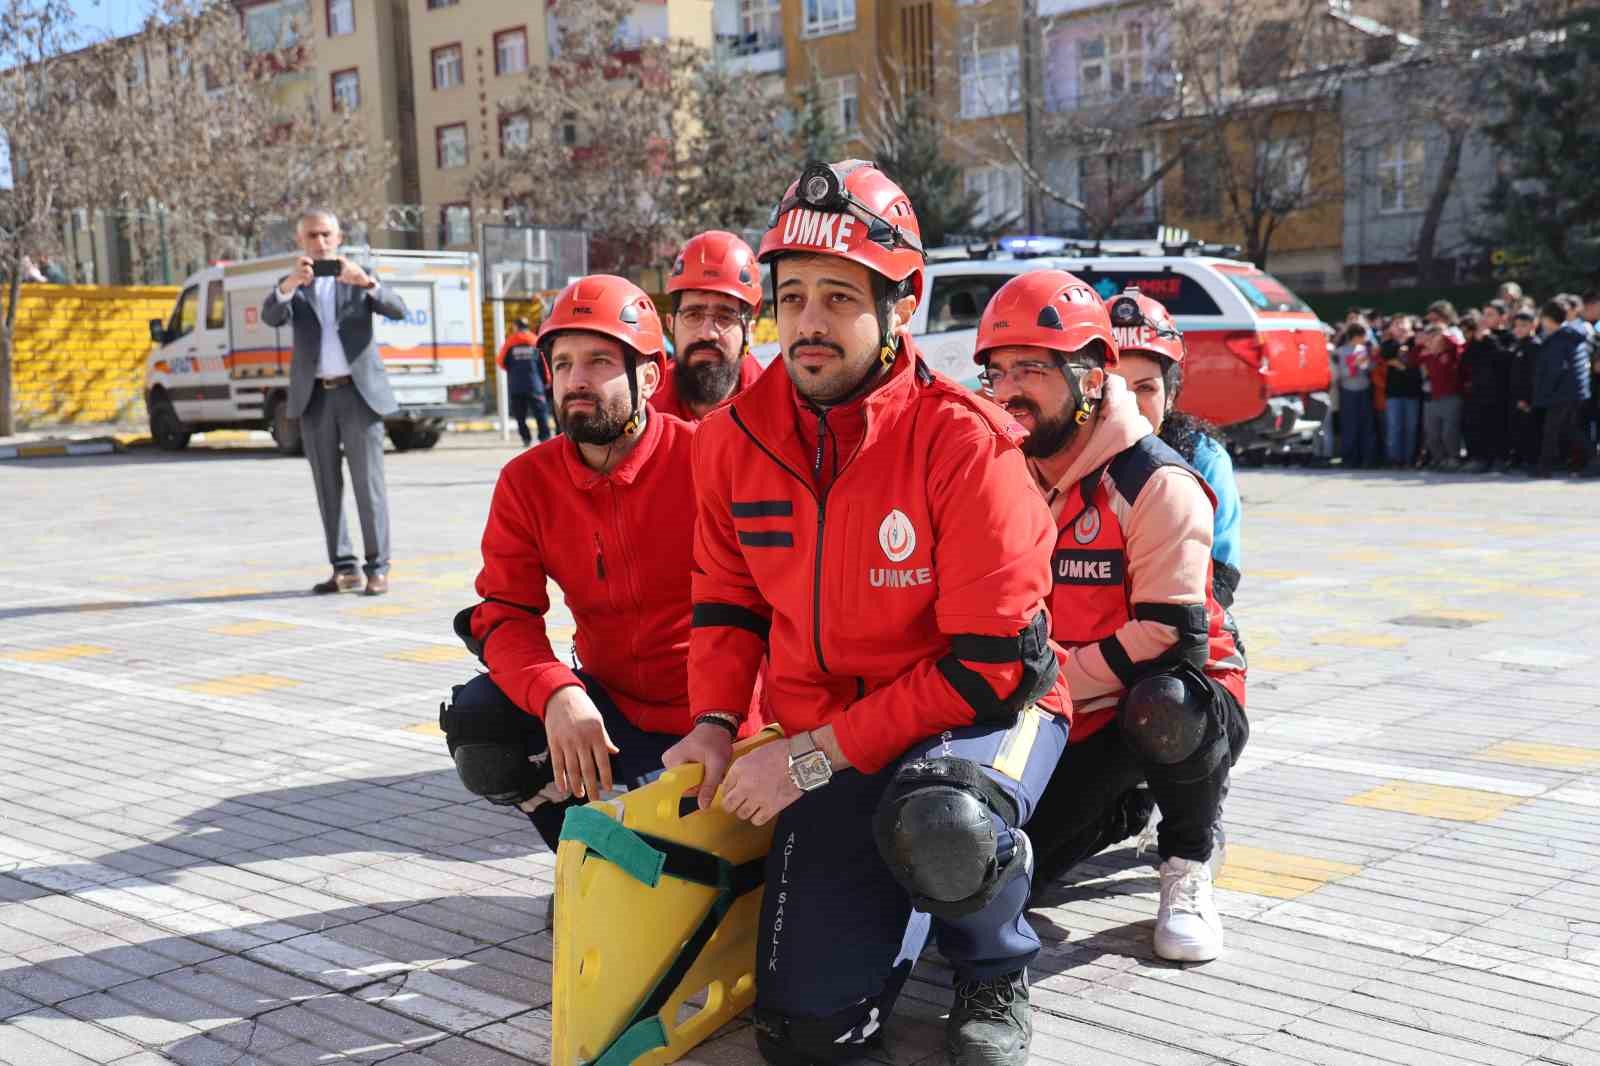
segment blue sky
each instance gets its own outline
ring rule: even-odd
[[[108,36],[122,36],[130,33],[138,28],[148,8],[146,0],[70,0],[77,16],[79,33],[87,40],[101,39]]]

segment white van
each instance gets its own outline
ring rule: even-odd
[[[298,420],[288,417],[287,405],[293,327],[272,328],[260,322],[260,310],[269,292],[294,266],[296,255],[282,255],[209,267],[188,278],[167,321],[150,320],[152,347],[145,367],[144,394],[152,435],[159,446],[170,451],[185,447],[193,433],[217,429],[268,429],[285,455],[301,452]],[[408,313],[402,321],[375,318],[376,341],[400,409],[384,421],[396,449],[429,448],[438,442],[445,419],[479,416],[484,410],[484,366],[478,260],[476,253],[396,251],[355,248],[341,253],[371,271],[404,300]]]

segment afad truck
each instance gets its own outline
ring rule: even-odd
[[[144,395],[153,439],[163,450],[183,449],[193,433],[219,429],[268,429],[283,454],[301,452],[299,425],[287,410],[293,327],[272,328],[261,321],[260,310],[269,293],[297,262],[294,254],[210,266],[187,279],[167,320],[150,320],[152,348],[145,365]],[[400,321],[375,317],[376,341],[400,409],[385,419],[388,435],[398,450],[429,448],[438,442],[446,419],[477,417],[484,411],[484,367],[478,258],[475,253],[355,249],[342,251],[404,300],[408,315]]]

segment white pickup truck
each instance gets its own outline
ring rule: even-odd
[[[152,434],[158,446],[171,451],[185,447],[195,432],[223,428],[268,429],[285,455],[301,451],[298,423],[286,411],[293,330],[267,326],[260,321],[260,308],[271,289],[293,268],[295,256],[279,256],[211,266],[187,279],[168,319],[149,322],[153,346],[146,363],[144,393]],[[401,410],[385,419],[387,431],[397,450],[432,447],[438,441],[445,419],[481,415],[484,401],[484,366],[478,258],[474,253],[393,251],[352,248],[341,252],[374,273],[405,301],[408,314],[402,321],[375,318],[376,340]]]

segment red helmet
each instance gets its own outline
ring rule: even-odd
[[[1168,311],[1160,301],[1139,292],[1136,286],[1129,286],[1123,293],[1106,302],[1117,344],[1121,353],[1137,353],[1181,363],[1185,354],[1184,342]]]
[[[1034,346],[1064,353],[1076,352],[1097,339],[1104,343],[1107,368],[1117,365],[1118,349],[1107,308],[1093,288],[1072,274],[1058,270],[1024,272],[1008,281],[992,296],[979,321],[974,361],[986,365],[989,350],[1013,346]]]
[[[759,314],[763,296],[758,262],[748,244],[734,233],[712,230],[694,236],[685,244],[676,259],[666,284],[667,294],[690,290],[717,292],[739,300],[749,307],[752,317]]]
[[[654,359],[664,371],[666,362],[662,327],[655,305],[638,286],[622,277],[601,274],[586,276],[570,284],[560,292],[540,326],[537,343],[548,362],[551,343],[557,333],[568,331],[592,332],[615,340],[642,356]]]
[[[785,252],[828,255],[850,260],[895,283],[908,279],[919,303],[925,290],[925,258],[918,221],[907,195],[872,162],[848,160],[837,163],[810,162],[771,213],[768,230],[761,243],[758,259],[764,263]]]

